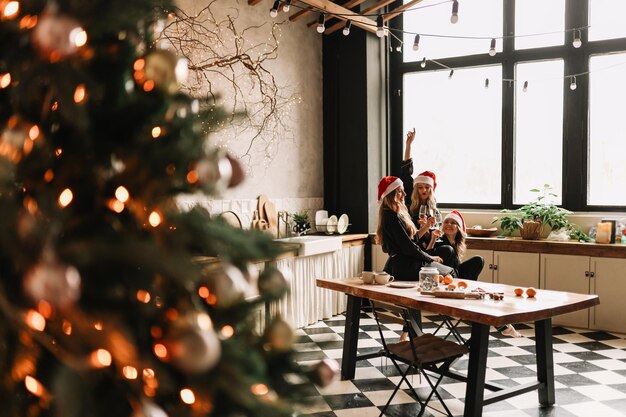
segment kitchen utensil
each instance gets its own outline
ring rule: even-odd
[[[262,194],[258,196],[258,203],[257,208],[259,215],[259,220],[263,219],[267,221],[267,219],[265,216],[264,204],[268,201],[268,197],[266,195]]]
[[[418,287],[416,282],[409,282],[405,281],[405,282],[400,281],[396,282],[395,281],[387,284],[387,286],[394,288],[407,289]]]
[[[267,220],[269,226],[268,229],[273,236],[276,237],[278,233],[278,216],[277,211],[275,205],[269,200],[265,202],[264,207],[265,217]]]
[[[224,212],[219,215],[224,221],[226,223],[230,225],[235,228],[242,228],[242,223],[240,218],[239,217],[235,212],[231,211],[227,211],[225,212]]]

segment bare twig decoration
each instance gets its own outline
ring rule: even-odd
[[[184,88],[193,96],[206,99],[215,106],[221,106],[231,113],[231,117],[215,126],[205,126],[208,132],[224,128],[221,135],[215,135],[218,145],[227,148],[241,159],[249,170],[258,163],[258,157],[262,157],[262,164],[267,168],[275,155],[280,141],[290,138],[289,116],[291,105],[300,102],[300,97],[288,91],[287,87],[280,85],[268,67],[269,63],[277,58],[281,27],[286,21],[241,27],[237,5],[224,9],[224,2],[218,5],[218,0],[212,0],[195,15],[190,15],[179,9],[169,20],[158,41],[171,44],[178,54],[188,59],[190,76]],[[266,41],[250,41],[264,39]]]

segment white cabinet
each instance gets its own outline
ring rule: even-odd
[[[623,318],[626,310],[626,259],[590,257],[590,286],[591,293],[598,294],[601,303],[590,310],[589,323],[589,327],[593,329],[603,330],[626,333],[626,322]]]
[[[511,252],[484,250],[468,249],[463,259],[468,259],[472,256],[481,255],[485,261],[485,265],[479,277],[479,281],[491,282],[523,287],[539,287],[539,266],[540,258],[539,253]]]
[[[541,288],[545,289],[588,294],[590,290],[590,278],[589,257],[585,256],[581,256],[550,254],[541,254],[541,272],[540,276],[541,284]],[[583,328],[589,328],[588,309],[584,309],[575,312],[553,317],[553,324]]]
[[[598,294],[600,301],[599,305],[587,310],[583,310],[555,317],[552,323],[568,326],[626,333],[626,323],[621,318],[624,314],[626,287],[626,259],[565,255],[542,254],[541,280],[542,288],[555,290],[588,294]]]

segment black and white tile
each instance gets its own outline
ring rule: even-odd
[[[626,416],[626,335],[561,327],[554,327],[553,335],[556,405],[548,409],[539,408],[536,391],[517,396],[485,407],[484,416],[521,417]],[[350,381],[338,381],[325,388],[311,387],[311,403],[301,410],[301,414],[316,417],[377,417],[400,378],[391,361],[382,357],[357,362],[355,379]],[[486,380],[505,386],[513,386],[535,380],[534,331],[531,325],[520,324],[515,326],[524,338],[513,338],[501,335],[492,327],[487,365]],[[303,364],[313,364],[327,357],[341,362],[345,317],[337,316],[296,331],[299,338],[296,348],[299,362]],[[358,347],[359,354],[379,351],[382,346],[375,320],[366,313],[362,313]],[[446,404],[455,416],[463,416],[465,384],[445,377],[439,391]],[[388,417],[415,415],[419,412],[419,405],[408,393],[407,385],[400,390],[385,413]],[[422,398],[429,394],[427,383],[416,375],[409,379]],[[423,416],[443,416],[443,406],[434,398]],[[427,315],[422,318],[425,332],[435,329],[437,316]],[[386,324],[386,337],[397,338],[401,330],[399,324]],[[465,356],[454,363],[453,370],[466,373],[468,362]],[[463,336],[469,337],[470,327],[461,323],[459,330]]]

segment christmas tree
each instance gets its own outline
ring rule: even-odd
[[[234,229],[199,208],[183,211],[176,205],[176,196],[186,193],[217,193],[240,182],[244,176],[236,160],[212,145],[206,132],[226,118],[214,104],[199,101],[179,91],[187,63],[152,41],[173,7],[169,2],[108,0],[0,1],[0,273],[0,416],[148,416],[289,416],[305,375],[324,383],[335,375],[326,362],[304,373],[294,360],[292,328],[276,317],[258,333],[258,312],[265,303],[283,296],[288,282],[278,270],[266,269],[259,274],[250,264],[278,256],[276,244],[263,233]]]

